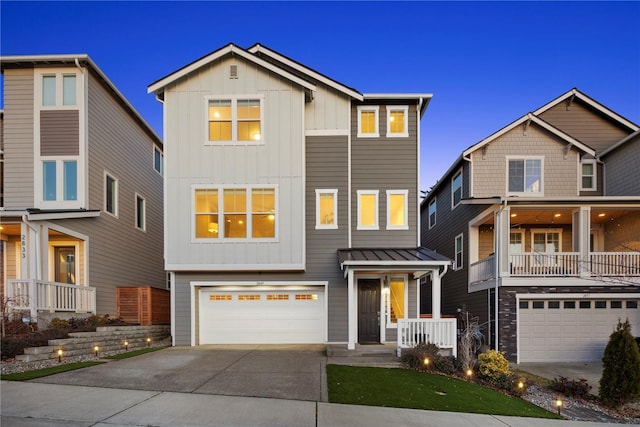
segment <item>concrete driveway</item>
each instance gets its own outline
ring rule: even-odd
[[[326,377],[326,345],[252,345],[236,346],[206,345],[197,347],[172,347],[132,358],[108,362],[101,365],[42,378],[31,382],[153,391],[175,392],[303,400],[327,402]]]

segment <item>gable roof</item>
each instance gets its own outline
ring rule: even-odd
[[[6,56],[0,56],[0,68],[3,73],[7,66],[18,68],[29,68],[37,66],[75,66],[79,67],[83,65],[93,72],[124,108],[142,128],[154,141],[156,145],[162,149],[163,145],[162,140],[155,131],[137,111],[117,88],[87,54],[59,54],[57,55],[28,55]]]
[[[615,144],[608,148],[598,155],[599,159],[607,155],[624,145],[631,141],[640,136],[640,130],[637,131],[627,136]]]
[[[154,93],[159,94],[163,93],[166,86],[178,80],[200,68],[217,60],[227,55],[235,55],[275,73],[288,80],[310,91],[315,91],[317,86],[269,62],[264,60],[253,54],[231,43],[208,54],[156,81],[148,86],[148,93]]]
[[[613,120],[626,127],[632,131],[636,131],[640,129],[636,124],[616,113],[580,91],[576,88],[574,88],[539,108],[532,113],[535,115],[539,115],[550,109],[563,101],[570,101],[574,98],[576,98]]]

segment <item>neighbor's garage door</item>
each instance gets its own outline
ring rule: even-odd
[[[521,299],[519,305],[519,342],[520,362],[551,362],[600,361],[609,338],[620,318],[624,322],[627,317],[631,324],[633,334],[640,335],[640,313],[638,299],[609,300],[586,299],[548,300],[531,300]]]
[[[271,343],[275,344],[296,343],[322,343],[326,341],[326,314],[324,288],[297,290],[219,290],[208,288],[200,290],[199,318],[200,344],[256,344]]]

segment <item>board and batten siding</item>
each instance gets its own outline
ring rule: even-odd
[[[351,208],[352,222],[352,247],[416,247],[418,243],[418,162],[417,121],[415,105],[410,105],[408,112],[408,137],[400,138],[386,138],[387,111],[385,105],[380,105],[379,114],[379,138],[358,138],[358,121],[357,108],[354,104],[351,111],[351,127],[352,143],[351,154],[352,204]],[[408,230],[387,230],[387,190],[408,190]],[[357,190],[378,190],[378,230],[357,230],[358,206]]]
[[[240,58],[228,58],[217,61],[194,72],[165,89],[165,117],[166,203],[167,223],[165,253],[167,265],[174,269],[180,269],[180,265],[188,265],[197,269],[233,268],[233,265],[263,265],[267,267],[271,264],[300,268],[304,261],[303,233],[304,157],[304,131],[303,124],[304,94],[303,90],[278,76]],[[277,237],[275,241],[213,241],[192,242],[193,204],[193,189],[195,185],[228,186],[250,186],[260,185],[277,187]],[[206,96],[259,95],[263,97],[263,144],[208,145]],[[229,79],[228,70],[231,64],[238,66],[238,79]]]
[[[597,154],[612,146],[623,138],[628,135],[628,131],[614,124],[611,120],[606,118],[601,114],[594,111],[589,107],[582,103],[579,99],[575,99],[568,109],[566,102],[562,102],[554,106],[548,110],[540,114],[540,118],[544,120],[583,143],[595,150]]]
[[[5,152],[4,163],[4,207],[8,209],[22,209],[34,206],[34,74],[33,69],[4,69],[4,128],[3,132]]]
[[[599,180],[604,182],[604,194],[608,196],[640,196],[640,164],[640,136],[636,136],[634,139],[627,142],[604,157],[604,178]]]
[[[507,157],[530,156],[543,156],[543,189],[544,197],[577,197],[579,186],[579,157],[575,149],[569,149],[565,159],[564,152],[567,142],[560,141],[545,131],[532,124],[524,135],[523,126],[518,126],[486,145],[486,151],[483,155],[483,149],[477,150],[471,154],[473,177],[473,197],[477,198],[488,197],[507,196],[507,172],[508,168]]]
[[[88,243],[89,274],[88,285],[97,287],[97,306],[101,313],[116,314],[116,286],[149,286],[166,288],[163,261],[163,178],[153,169],[154,144],[147,134],[93,75],[89,74],[87,111],[88,129],[88,175],[89,209],[103,210],[105,202],[104,177],[105,170],[118,180],[117,217],[102,211],[100,217],[55,222],[90,237]],[[145,199],[145,232],[136,228],[136,193]]]
[[[349,127],[349,113],[351,106],[350,99],[345,95],[318,83],[317,89],[314,94],[314,98],[312,102],[308,103],[305,109],[305,130],[347,130]]]

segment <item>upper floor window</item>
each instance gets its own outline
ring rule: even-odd
[[[597,189],[596,174],[596,159],[590,159],[588,160],[583,160],[581,163],[581,190],[586,191],[593,191]]]
[[[542,183],[543,179],[543,158],[508,158],[508,195],[542,195],[543,187]]]
[[[408,106],[387,106],[387,137],[408,137]]]
[[[119,215],[118,214],[118,205],[117,201],[118,189],[118,181],[108,173],[105,173],[105,211],[115,216]]]
[[[76,201],[78,198],[78,169],[76,160],[53,159],[51,160],[46,160],[42,162],[42,175],[43,201]]]
[[[459,170],[453,177],[451,181],[451,189],[452,209],[456,207],[460,203],[462,199],[462,170]]]
[[[358,222],[357,229],[363,229],[376,230],[379,228],[378,221],[378,190],[357,190],[358,202]]]
[[[461,234],[455,237],[455,253],[453,269],[456,270],[463,268],[463,234]]]
[[[358,130],[357,137],[379,137],[378,121],[379,113],[379,106],[358,106],[357,110],[358,114]]]
[[[408,229],[408,190],[387,190],[387,229]]]
[[[337,189],[316,189],[316,229],[334,229],[338,228],[337,219]]]
[[[161,175],[163,175],[163,153],[156,147],[154,147],[154,169]]]
[[[429,202],[428,208],[429,228],[435,227],[436,223],[436,218],[437,202],[435,197],[431,202]]]
[[[142,230],[146,230],[145,211],[145,199],[140,196],[141,195],[136,194],[135,216],[136,224],[136,228]]]
[[[276,208],[276,188],[197,188],[194,195],[195,233],[195,239],[243,239],[248,237],[254,239],[275,238]]]
[[[260,94],[246,97],[231,97],[225,98],[207,97],[207,134],[208,142],[213,143],[261,143],[263,140],[262,122],[263,124],[263,98]]]
[[[77,82],[76,75],[72,74],[59,74],[47,75],[42,75],[42,106],[46,107],[65,106],[73,106],[77,105]]]

